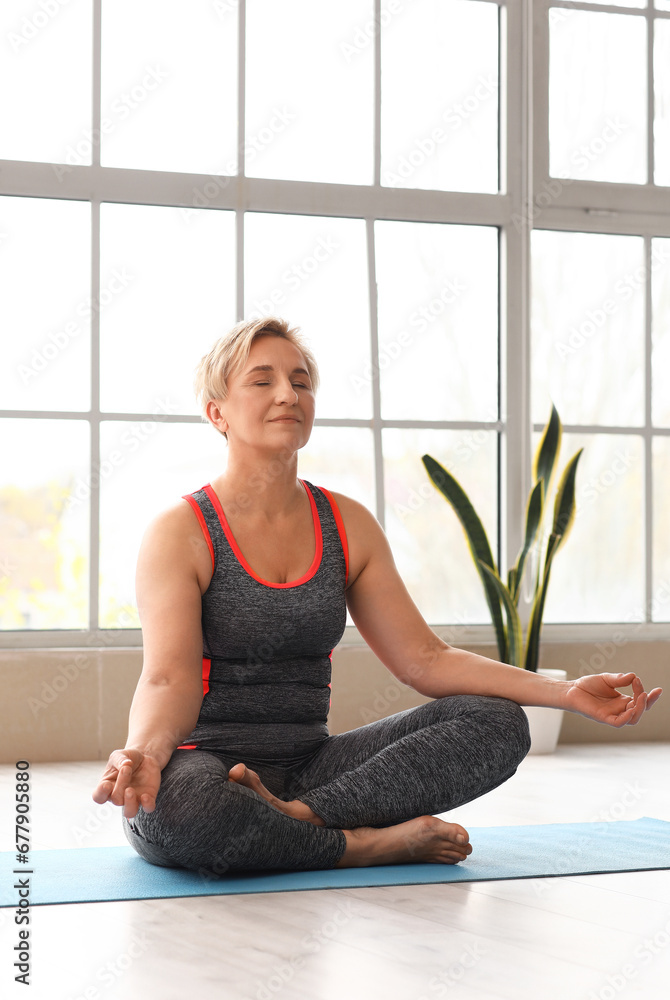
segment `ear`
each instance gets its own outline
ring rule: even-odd
[[[210,400],[206,406],[206,414],[208,419],[218,431],[222,433],[228,430],[228,422],[224,416],[221,409],[222,400]]]

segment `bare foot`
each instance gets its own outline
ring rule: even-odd
[[[414,862],[424,862],[454,864],[464,860],[472,851],[467,832],[462,826],[445,822],[431,815],[425,815],[402,823],[383,828],[363,827],[343,831],[347,842],[345,853],[335,867],[355,867]],[[320,826],[325,826],[323,819],[315,814],[307,804],[295,799],[287,803],[273,795],[262,782],[258,774],[243,763],[238,763],[229,770],[228,779],[251,789],[283,813],[297,819],[306,820]]]
[[[418,862],[454,864],[465,859],[472,851],[467,832],[462,826],[445,822],[431,815],[424,815],[408,821],[385,828],[363,827],[344,831],[348,848],[334,867],[351,867]],[[462,837],[462,844],[456,840]]]
[[[244,785],[254,791],[271,804],[285,814],[295,818],[311,822],[315,825],[324,826],[325,822],[312,811],[308,805],[296,799],[286,802],[273,795],[262,782],[258,774],[243,763],[238,763],[229,770],[228,780]]]

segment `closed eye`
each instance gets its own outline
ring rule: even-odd
[[[294,383],[292,384],[299,386],[297,387],[309,388],[306,384],[302,383]],[[256,385],[266,385],[271,384],[268,382],[257,382],[252,384]]]

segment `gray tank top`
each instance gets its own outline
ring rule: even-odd
[[[328,735],[327,718],[330,705],[332,651],[343,636],[346,624],[345,588],[348,576],[348,552],[345,530],[339,510],[330,492],[300,479],[310,501],[316,545],[312,565],[300,579],[279,584],[262,580],[247,563],[233,535],[218,498],[210,484],[185,498],[192,506],[209,547],[213,568],[211,583],[202,598],[203,663],[203,700],[196,727],[178,749],[206,750],[246,760],[288,766],[302,762]]]

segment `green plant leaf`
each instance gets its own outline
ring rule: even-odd
[[[525,653],[523,659],[523,665],[525,669],[536,672],[539,658],[539,645],[543,614],[550,573],[551,564],[556,545],[556,537],[552,534],[548,541],[544,572],[542,576],[542,582],[538,583],[531,611],[528,627]]]
[[[507,662],[508,652],[501,605],[501,600],[497,589],[481,568],[480,561],[497,572],[488,539],[484,528],[466,493],[457,481],[443,466],[427,454],[421,458],[431,480],[445,497],[453,508],[462,525],[476,568],[482,582],[496,635],[499,655],[502,662]]]
[[[576,474],[578,463],[584,448],[580,448],[570,460],[566,466],[558,487],[554,507],[554,516],[552,532],[558,539],[556,549],[563,544],[569,533],[574,522],[576,512],[575,495]]]
[[[482,570],[491,581],[495,587],[505,608],[507,619],[507,629],[508,655],[507,662],[515,666],[520,666],[523,652],[523,632],[520,617],[509,590],[504,584],[497,573],[481,560],[479,562]]]
[[[510,592],[515,605],[517,606],[526,557],[536,538],[542,519],[544,508],[544,479],[539,479],[529,496],[526,509],[526,525],[524,542],[518,555],[515,567],[510,573],[510,582],[513,576],[514,586],[510,585]]]
[[[544,496],[548,497],[556,460],[559,453],[562,437],[562,426],[559,415],[553,403],[549,420],[545,427],[534,457],[532,473],[534,483],[539,479],[544,480]]]
[[[575,496],[576,472],[583,447],[571,458],[565,468],[558,487],[554,508],[554,517],[551,535],[548,540],[541,585],[537,586],[528,627],[526,648],[524,658],[524,668],[536,672],[538,663],[540,638],[543,614],[553,558],[561,545],[565,541],[574,521],[576,511]]]

